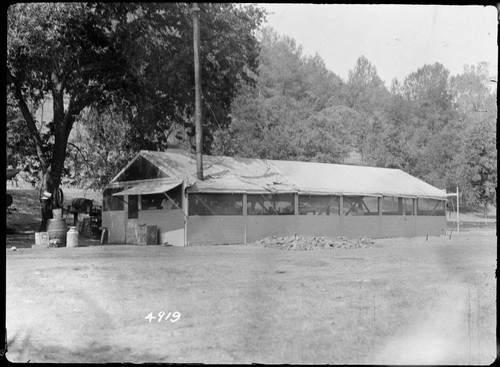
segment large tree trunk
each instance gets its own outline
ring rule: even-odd
[[[47,228],[47,221],[53,218],[52,209],[53,200],[53,196],[54,192],[56,188],[53,182],[50,167],[43,175],[41,188],[40,189],[41,216],[41,222],[39,228],[39,232],[46,232]],[[47,194],[53,195],[49,198]]]
[[[21,82],[8,72],[7,77],[9,82],[14,84],[16,100],[30,131],[30,135],[34,142],[43,173],[40,192],[41,216],[41,222],[39,228],[40,233],[46,231],[47,221],[52,218],[53,198],[54,193],[59,187],[64,166],[69,135],[76,115],[83,109],[84,103],[74,103],[75,98],[70,98],[70,102],[65,113],[64,102],[64,88],[61,80],[56,73],[52,73],[51,80],[53,84],[52,91],[53,103],[54,145],[50,160],[47,156],[44,147],[44,142],[39,132],[32,114],[23,94]],[[51,193],[52,198],[43,199],[43,192]]]
[[[52,214],[52,208],[51,201],[49,200],[41,200],[41,222],[39,228],[39,232],[46,232],[47,230],[47,221],[53,217]]]
[[[42,182],[42,189],[40,198],[42,219],[40,225],[40,231],[46,231],[47,227],[47,221],[53,218],[52,209],[56,208],[54,197],[61,183],[61,177],[63,172],[69,133],[72,127],[73,120],[73,116],[70,111],[64,114],[64,106],[62,88],[53,88],[54,133],[55,140],[50,164],[44,174]],[[50,193],[51,197],[48,199],[43,199],[43,192]],[[68,110],[71,110],[69,105]]]
[[[46,231],[47,221],[53,217],[52,213],[52,209],[56,208],[57,202],[56,204],[55,197],[56,193],[59,188],[64,166],[66,145],[66,138],[58,145],[56,142],[54,149],[54,154],[48,170],[44,174],[40,194],[41,211],[42,217],[40,227],[40,231]],[[44,192],[51,195],[49,199],[44,199]]]

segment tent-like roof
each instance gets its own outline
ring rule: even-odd
[[[204,181],[196,180],[196,155],[180,150],[170,150],[165,152],[141,151],[136,157],[144,158],[174,179],[183,180],[188,188],[188,192],[219,192],[223,193],[236,192],[259,193],[290,192],[297,192],[307,194],[322,194],[418,197],[441,199],[447,199],[446,192],[400,170],[396,169],[307,162],[267,160],[203,155]]]
[[[182,181],[178,179],[174,179],[167,182],[164,180],[157,182],[148,182],[138,183],[129,188],[112,194],[114,195],[112,196],[123,195],[152,194],[156,194],[166,192],[182,184]]]

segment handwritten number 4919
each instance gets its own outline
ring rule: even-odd
[[[158,317],[153,316],[153,312],[149,313],[144,319],[149,320],[149,323],[158,318],[157,323],[161,322],[162,320],[167,321],[169,318],[172,323],[176,322],[180,319],[181,315],[180,313],[176,311],[172,313],[170,311],[165,317],[165,312],[161,311],[158,313]]]

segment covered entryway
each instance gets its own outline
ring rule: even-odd
[[[184,239],[185,217],[182,205],[182,181],[169,179],[145,181],[135,184],[125,190],[112,194],[124,196],[124,200],[127,204],[127,218],[125,240],[126,244],[135,244],[144,242],[143,237],[146,235],[151,236],[151,231],[156,227],[156,243],[163,244],[168,244],[178,246],[184,246]]]

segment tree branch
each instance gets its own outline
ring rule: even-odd
[[[76,145],[70,142],[68,142],[68,145],[72,146],[77,149],[77,150],[81,155],[85,164],[86,164],[89,169],[90,170],[92,171],[93,169],[91,165],[87,159],[86,158],[81,149]]]
[[[10,70],[7,70],[7,76],[8,82],[14,85],[15,96],[18,103],[18,106],[25,120],[36,148],[37,156],[42,166],[42,170],[46,170],[49,166],[43,150],[43,142],[41,138],[34,119],[24,98],[21,87],[18,80],[11,74]]]

